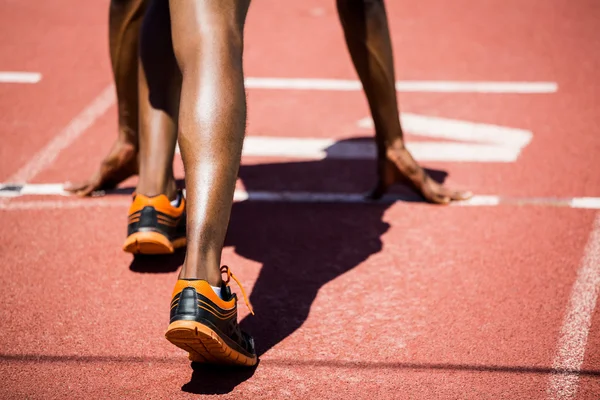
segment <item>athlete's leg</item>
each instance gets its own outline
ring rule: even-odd
[[[185,245],[185,201],[180,194],[178,202],[170,202],[178,196],[173,170],[173,160],[177,137],[176,124],[179,100],[180,75],[174,56],[171,39],[169,8],[168,1],[150,0],[141,30],[139,77],[139,162],[140,168],[139,179],[134,200],[129,210],[128,235],[123,246],[124,250],[131,253],[154,254],[167,254]]]
[[[179,143],[186,177],[188,224],[187,236],[188,242],[186,258],[180,276],[184,278],[203,278],[216,287],[221,283],[220,263],[222,248],[229,220],[233,197],[240,161],[246,121],[246,102],[242,64],[243,40],[243,28],[250,0],[216,0],[190,1],[170,0],[174,52],[183,77],[179,119]]]
[[[96,190],[113,188],[119,183],[138,172],[137,155],[138,135],[138,95],[137,84],[138,42],[141,24],[146,7],[147,0],[111,0],[109,15],[109,45],[112,70],[116,88],[118,111],[119,134],[116,141],[96,172],[84,182],[66,184],[64,189],[85,197]]]
[[[188,244],[185,261],[173,293],[170,323],[165,336],[172,343],[189,352],[192,361],[224,363],[251,366],[256,364],[257,359],[252,338],[240,330],[237,320],[237,298],[231,292],[227,284],[232,275],[227,267],[220,268],[221,254],[230,215],[245,130],[246,116],[246,103],[242,60],[244,24],[250,0],[170,0],[174,52],[183,77],[181,93],[179,121],[179,141],[186,177],[188,212],[187,240]],[[228,278],[224,283],[221,278],[221,271],[227,272]]]
[[[381,197],[391,185],[403,179],[407,180],[429,201],[437,203],[447,203],[453,200],[460,200],[470,198],[472,193],[450,190],[434,181],[414,159],[405,147],[402,131],[398,115],[398,106],[395,87],[395,78],[392,48],[385,8],[383,0],[337,0],[337,9],[343,28],[347,45],[353,62],[364,88],[374,123],[378,153],[378,183],[372,194],[375,199]]]
[[[181,80],[181,76],[173,52],[168,1],[151,1],[142,28],[140,52],[139,85],[140,105],[139,156],[140,172],[136,192],[149,196],[165,195],[172,200],[176,196],[176,185],[173,173],[173,161],[177,137],[177,122]]]

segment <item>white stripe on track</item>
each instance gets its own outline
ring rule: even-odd
[[[403,92],[425,92],[448,93],[516,93],[520,94],[551,93],[557,92],[558,86],[556,82],[502,81],[411,81],[396,81],[396,90]],[[359,91],[363,89],[359,80],[311,78],[291,78],[249,77],[244,80],[247,89],[300,90],[335,91]],[[42,77],[41,73],[33,72],[9,71],[0,71],[0,83],[27,83],[31,84],[40,82]]]
[[[577,198],[573,198],[570,205],[573,209],[574,208],[600,209],[600,198],[594,197],[581,197]]]
[[[517,93],[521,94],[554,93],[559,89],[556,82],[505,82],[483,81],[474,82],[467,81],[399,81],[395,83],[397,90],[403,92],[426,92],[449,93]],[[251,89],[307,90],[334,91],[359,91],[363,89],[359,80],[295,78],[258,78],[250,77],[245,80],[246,88]]]
[[[244,141],[243,152],[243,157],[279,157],[309,160],[338,159],[353,159],[372,160],[376,158],[376,149],[374,143],[365,141],[351,142],[337,141],[333,139],[323,138],[266,137],[262,136],[247,136]],[[446,141],[411,141],[406,144],[407,148],[416,159],[422,162],[434,161],[439,162],[483,162],[506,163],[516,161],[521,148],[508,145],[504,146],[500,145],[483,143],[461,143]],[[175,152],[179,153],[178,145]]]
[[[562,327],[556,355],[554,360],[553,367],[556,372],[551,376],[547,392],[549,400],[569,400],[575,398],[578,390],[579,375],[584,359],[588,336],[600,289],[600,214],[596,214],[593,228],[588,240],[577,276],[576,280],[573,286],[567,310]]]
[[[42,76],[40,73],[27,72],[7,71],[0,71],[0,83],[21,83],[32,84],[37,83],[41,80]]]
[[[58,208],[91,207],[95,204],[101,207],[110,207],[118,199],[117,205],[127,204],[130,200],[128,196],[124,204],[122,195],[117,194],[98,199],[81,199],[70,195],[64,191],[61,184],[30,184],[22,185],[0,184],[0,198],[15,198],[23,196],[67,196],[60,199],[38,200],[23,200],[0,203],[0,209],[31,209],[37,207],[41,209]],[[265,191],[253,191],[235,190],[234,201],[244,201],[304,203],[366,203],[371,201],[365,199],[364,193],[341,193],[286,191],[275,192]],[[590,209],[600,209],[600,198],[543,198],[521,197],[506,197],[495,195],[477,195],[467,201],[452,203],[457,206],[490,206],[509,205],[522,206],[526,205]],[[398,201],[405,201],[412,202],[421,200],[417,196],[387,195],[380,202],[387,203]],[[572,206],[577,203],[577,207]]]
[[[7,180],[11,182],[24,183],[35,177],[38,173],[51,164],[56,158],[62,150],[70,145],[88,129],[101,116],[114,104],[115,100],[114,85],[109,85],[88,105],[61,131],[35,155],[33,156],[27,164],[22,167]]]

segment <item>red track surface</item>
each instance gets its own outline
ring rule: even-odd
[[[597,212],[552,207],[506,206],[479,208],[438,207],[407,202],[390,205],[235,203],[224,258],[250,291],[257,315],[241,323],[254,335],[262,356],[256,371],[192,370],[185,354],[164,340],[169,297],[181,259],[135,262],[121,251],[127,206],[13,210],[0,210],[0,277],[3,282],[0,339],[0,398],[192,398],[190,393],[221,394],[231,398],[285,398],[546,399],[566,310]],[[558,93],[530,95],[401,93],[402,111],[529,129],[535,137],[515,164],[426,163],[428,167],[449,172],[446,182],[484,194],[531,197],[600,196],[598,109],[600,41],[597,31],[600,9],[595,1],[510,0],[466,1],[425,0],[420,2],[388,1],[399,80],[550,81],[559,83]],[[107,52],[107,1],[87,4],[72,0],[55,3],[27,0],[0,2],[0,70],[39,71],[44,79],[36,85],[0,84],[0,127],[4,144],[0,149],[0,182],[5,182],[53,138],[111,82]],[[248,76],[355,79],[332,2],[255,0],[247,22],[246,72]],[[371,135],[354,124],[368,114],[361,92],[313,92],[249,90],[249,135],[344,138]],[[371,162],[246,158],[240,174],[246,190],[366,191],[373,178]],[[116,110],[113,106],[30,182],[57,182],[89,176],[116,136]],[[594,311],[575,399],[600,399],[600,310]]]

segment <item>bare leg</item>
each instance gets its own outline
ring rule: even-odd
[[[139,75],[140,117],[139,149],[140,174],[136,192],[148,196],[155,196],[163,194],[172,199],[176,192],[176,185],[173,173],[173,160],[177,136],[177,120],[181,80],[181,75],[175,61],[172,44],[168,1],[151,1],[142,28]]]
[[[471,197],[472,193],[450,190],[434,181],[414,159],[405,147],[402,131],[398,115],[398,104],[396,95],[394,65],[390,34],[383,0],[337,0],[337,9],[344,31],[346,42],[353,62],[364,88],[368,101],[374,123],[378,153],[378,182],[371,195],[374,198],[380,198],[392,184],[405,179],[430,202],[445,204],[453,200],[462,200]]]
[[[250,0],[169,0],[174,52],[183,77],[181,89],[178,136],[186,177],[187,199],[187,248],[185,261],[174,289],[170,309],[170,321],[165,336],[171,343],[187,351],[192,361],[253,366],[257,363],[254,341],[251,336],[241,330],[237,322],[237,297],[233,296],[228,285],[230,279],[238,280],[225,265],[221,270],[221,254],[229,221],[245,132],[246,110],[242,57],[243,49],[243,31]],[[251,312],[252,308],[240,283],[241,292]],[[227,280],[221,280],[221,271],[227,274]]]
[[[109,39],[111,63],[117,94],[119,134],[109,153],[102,162],[98,170],[86,181],[77,183],[66,183],[65,189],[81,196],[87,196],[94,191],[113,188],[124,180],[138,172],[137,155],[138,137],[138,95],[137,86],[138,42],[140,29],[147,2],[146,0],[111,0],[109,18]]]
[[[179,142],[186,175],[187,201],[187,249],[186,258],[179,278],[202,278],[215,287],[221,284],[220,263],[221,253],[229,220],[245,131],[246,109],[242,58],[243,48],[243,29],[250,0],[215,0],[193,1],[170,0],[173,43],[177,61],[183,76],[179,118]]]

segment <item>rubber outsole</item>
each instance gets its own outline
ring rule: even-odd
[[[239,352],[232,348],[211,328],[196,321],[176,321],[170,324],[165,335],[166,339],[176,346],[188,352],[189,352],[189,359],[194,362],[243,366],[254,366],[257,362],[257,356],[249,357]]]
[[[165,236],[157,232],[148,231],[146,232],[137,232],[127,237],[122,249],[126,252],[134,254],[172,254],[178,248],[186,245],[186,238],[181,238],[177,239],[172,242]]]

